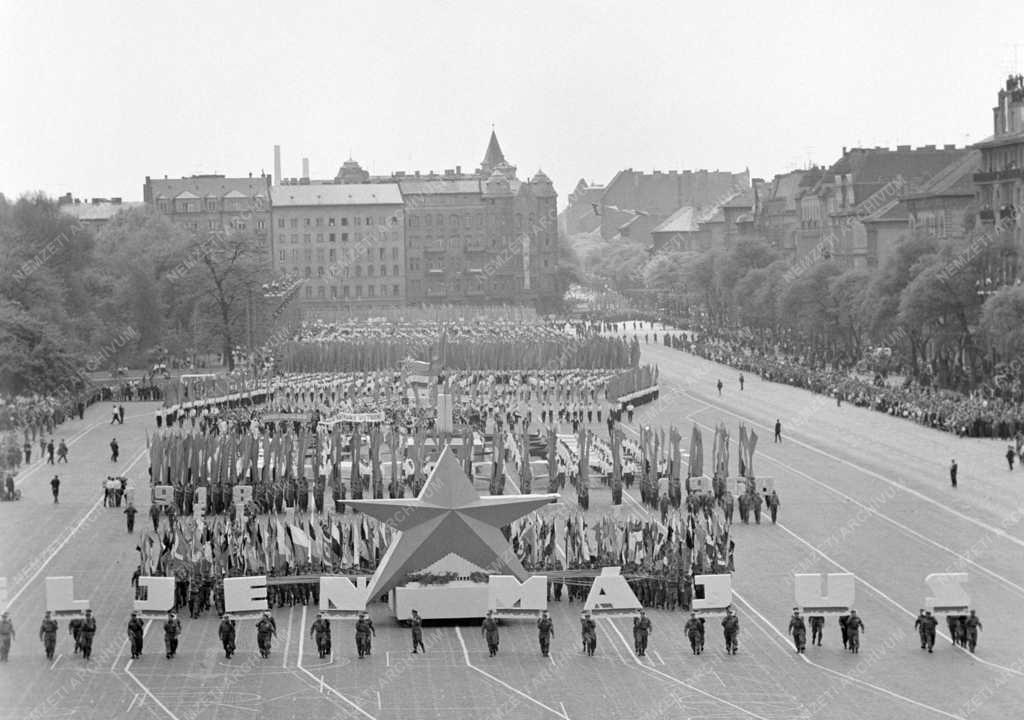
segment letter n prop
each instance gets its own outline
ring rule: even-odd
[[[157,485],[152,487],[152,503],[156,505],[163,504],[173,504],[174,496],[174,488],[170,485]]]
[[[354,585],[346,576],[321,576],[320,582],[319,609],[324,612],[342,615],[349,615],[364,611],[369,600],[369,590],[366,577],[357,577]]]
[[[724,614],[726,610],[732,603],[731,575],[727,574],[694,575],[694,581],[693,611],[700,615],[713,615]]]
[[[46,609],[55,614],[79,614],[89,607],[89,600],[74,600],[74,578],[69,576],[47,577],[45,581],[46,603]]]
[[[968,613],[970,602],[970,598],[962,586],[968,582],[968,573],[934,573],[926,576],[925,582],[935,595],[925,598],[925,608],[930,608],[933,614],[948,614],[959,615]]]
[[[520,583],[516,577],[508,575],[493,575],[489,577],[488,590],[488,609],[494,611],[499,617],[504,616],[511,617],[525,615],[534,616],[539,612],[547,609],[547,576],[531,576],[524,583]]]
[[[225,611],[231,613],[240,613],[261,612],[268,609],[267,595],[266,591],[267,579],[265,575],[260,576],[230,577],[223,579],[224,591]]]
[[[806,615],[823,616],[836,616],[845,615],[853,605],[855,596],[855,576],[850,573],[838,573],[814,574],[794,574],[795,603]]]
[[[164,614],[172,610],[174,606],[175,581],[173,577],[154,577],[144,576],[137,579],[141,596],[144,589],[145,597],[135,599],[133,605],[134,610],[144,614]]]
[[[592,611],[595,615],[634,615],[641,609],[641,605],[625,578],[621,576],[619,567],[604,567],[594,581],[584,606],[584,610]]]

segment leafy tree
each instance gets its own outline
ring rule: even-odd
[[[1024,358],[1024,286],[1018,285],[1001,288],[986,299],[981,309],[980,328],[989,343],[998,350],[1004,359],[1017,359]]]

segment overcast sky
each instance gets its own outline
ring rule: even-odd
[[[0,191],[11,197],[30,190],[141,200],[143,177],[215,172],[237,175],[273,171],[273,144],[282,145],[284,176],[300,176],[302,156],[310,159],[312,177],[332,177],[349,153],[373,173],[478,166],[493,122],[508,160],[519,167],[520,178],[541,168],[553,178],[561,203],[581,176],[604,184],[621,168],[743,170],[765,177],[812,162],[832,163],[845,146],[976,142],[991,133],[991,106],[1017,55],[1017,71],[1024,72],[1024,3],[938,0],[842,2],[629,2],[317,2],[39,2],[0,0]]]

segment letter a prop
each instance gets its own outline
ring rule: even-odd
[[[601,573],[595,579],[583,609],[590,611],[597,615],[635,615],[642,607],[636,596],[626,581],[621,575],[619,567],[603,567]]]
[[[228,577],[223,580],[224,588],[225,610],[230,613],[242,613],[261,612],[268,609],[267,595],[266,591],[267,579],[265,576]]]
[[[795,603],[806,615],[825,616],[834,616],[845,615],[854,604],[855,590],[855,576],[850,573],[839,573],[819,574],[794,574]]]
[[[925,598],[925,607],[930,608],[933,614],[967,614],[970,602],[970,598],[962,586],[968,582],[968,573],[934,573],[926,576],[925,582],[935,594]]]
[[[46,603],[46,609],[56,614],[80,613],[89,607],[89,600],[74,600],[74,578],[69,576],[47,577],[45,581]]]

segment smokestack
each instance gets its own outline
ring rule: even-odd
[[[308,180],[310,176],[309,175],[309,158],[302,158],[302,178]]]
[[[280,185],[282,180],[281,169],[281,150],[280,145],[274,145],[274,173],[273,184]]]

